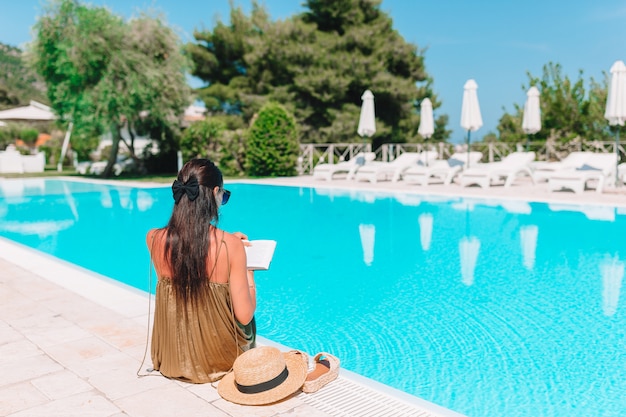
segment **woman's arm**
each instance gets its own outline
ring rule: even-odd
[[[231,249],[230,266],[230,288],[234,313],[237,320],[242,324],[248,324],[253,318],[256,307],[256,291],[253,271],[247,271],[247,265],[246,254],[242,240],[235,236],[231,235],[227,243]]]

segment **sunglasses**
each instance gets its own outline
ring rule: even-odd
[[[229,200],[230,196],[231,196],[231,192],[229,190],[223,189],[222,203],[220,204],[225,205],[226,205]]]

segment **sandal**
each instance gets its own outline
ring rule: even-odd
[[[308,368],[309,359],[308,355],[304,352],[299,350],[294,349],[287,352],[288,355],[297,355],[301,357],[303,362],[304,362],[306,367]]]
[[[311,372],[309,372],[302,387],[302,392],[311,393],[318,391],[322,387],[337,378],[340,365],[339,359],[332,355],[324,352],[320,352],[314,358],[314,362],[315,366]]]

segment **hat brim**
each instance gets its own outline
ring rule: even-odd
[[[277,387],[260,393],[250,394],[241,393],[236,386],[234,372],[232,371],[225,375],[220,381],[218,387],[218,392],[221,397],[228,401],[242,405],[264,405],[277,402],[285,398],[294,393],[301,388],[306,378],[308,366],[301,354],[296,354],[292,352],[283,352],[285,363],[289,373],[287,379]]]

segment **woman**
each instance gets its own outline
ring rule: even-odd
[[[243,241],[248,237],[241,233],[227,233],[217,228],[219,206],[228,202],[230,192],[224,189],[222,174],[212,161],[205,159],[194,159],[184,165],[172,187],[175,203],[171,217],[166,227],[148,231],[147,242],[158,279],[151,351],[153,367],[165,376],[195,383],[215,382],[229,371],[238,355],[254,346],[256,330],[254,316],[256,296],[253,272],[246,269],[246,255]]]

